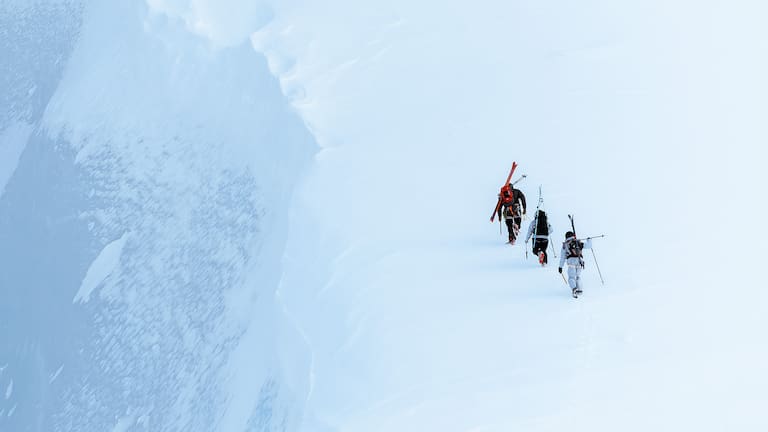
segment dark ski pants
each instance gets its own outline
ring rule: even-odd
[[[510,242],[516,240],[517,235],[520,225],[522,221],[521,217],[515,217],[511,219],[505,219],[506,224],[508,229],[509,239]]]
[[[534,256],[538,256],[539,252],[544,252],[544,263],[548,262],[547,250],[548,244],[548,239],[534,239],[532,249]]]

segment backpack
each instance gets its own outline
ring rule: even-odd
[[[506,185],[501,188],[499,196],[502,202],[505,206],[513,201],[513,191],[511,190],[510,189],[509,185]]]
[[[540,235],[547,236],[549,235],[548,229],[547,218],[546,214],[541,210],[537,215],[536,235]]]
[[[583,258],[582,250],[584,245],[584,243],[575,239],[572,239],[567,242],[568,258],[575,257]]]

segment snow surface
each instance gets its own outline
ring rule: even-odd
[[[74,296],[73,303],[79,302],[81,303],[88,302],[93,291],[109,277],[116,269],[119,264],[121,255],[126,242],[128,239],[128,233],[125,233],[119,238],[106,245],[89,267],[77,293]]]
[[[273,64],[294,64],[279,74],[285,93],[300,84],[307,96],[294,102],[323,147],[298,196],[297,215],[317,214],[317,225],[293,224],[280,296],[303,328],[314,355],[312,391],[308,406],[322,423],[341,430],[596,430],[763,429],[766,375],[759,365],[767,351],[760,335],[767,298],[758,278],[754,246],[720,234],[727,214],[749,217],[764,212],[765,202],[751,198],[766,177],[756,164],[764,156],[765,127],[754,115],[766,112],[765,59],[747,50],[767,41],[756,17],[766,7],[746,2],[726,6],[660,2],[514,3],[483,2],[469,7],[403,2],[376,5],[339,2],[278,8],[275,21],[252,38]],[[557,274],[524,260],[522,247],[508,248],[486,221],[512,159],[528,177],[521,185],[532,203],[541,183],[558,244],[573,212],[580,235],[607,234],[595,246],[607,284],[602,287],[588,256],[585,297],[575,304]],[[306,287],[326,281],[308,297]],[[748,75],[737,83],[735,73]]]
[[[32,131],[31,126],[24,123],[18,122],[8,127],[0,133],[0,197],[2,194],[6,185],[16,168],[20,156]]]
[[[0,111],[3,129],[14,122],[33,125],[0,201],[0,257],[4,303],[0,313],[9,319],[0,358],[14,393],[0,404],[2,430],[261,430],[354,431],[766,430],[766,294],[762,280],[760,239],[746,239],[766,209],[763,193],[768,90],[764,19],[768,6],[752,0],[723,3],[682,1],[491,2],[433,2],[138,0],[59,2],[32,7],[16,1],[2,5],[3,24],[23,15],[31,31],[8,25],[12,42],[2,50],[36,54],[11,63],[12,79],[1,81],[11,108]],[[533,209],[541,184],[557,248],[573,213],[580,236],[606,234],[593,245],[606,283],[601,285],[591,255],[584,273],[585,295],[575,302],[554,267],[540,268],[520,244],[508,247],[488,219],[512,160],[527,177],[520,185]],[[111,283],[86,303],[71,304],[91,292],[109,272]],[[58,50],[43,46],[38,40],[64,41]],[[131,232],[125,248],[109,242]],[[50,30],[47,22],[72,23]]]
[[[63,370],[65,366],[61,365],[56,371],[50,375],[49,382],[49,384],[53,383],[59,376]]]

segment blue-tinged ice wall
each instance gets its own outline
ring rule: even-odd
[[[284,347],[294,343],[290,328],[275,305],[274,293],[280,279],[282,251],[288,226],[287,213],[293,186],[315,150],[313,139],[284,98],[263,57],[244,43],[221,49],[188,32],[183,23],[151,12],[143,1],[121,0],[80,4],[60,2],[24,7],[8,3],[0,11],[4,34],[1,56],[12,55],[14,61],[3,62],[0,152],[13,155],[18,163],[0,165],[8,177],[0,199],[0,289],[2,293],[0,364],[0,430],[123,431],[291,430],[297,427],[306,391],[302,383],[304,363],[293,360],[296,370],[286,370],[277,357],[278,347],[296,353],[304,347]]]
[[[90,254],[97,244],[88,233],[86,222],[78,219],[78,211],[85,205],[83,192],[73,160],[73,151],[56,147],[40,130],[42,114],[59,83],[66,63],[76,41],[81,23],[82,6],[74,2],[32,3],[17,1],[0,4],[0,167],[0,333],[0,430],[27,431],[53,429],[53,415],[63,407],[63,400],[56,397],[56,387],[72,382],[72,373],[85,373],[79,361],[78,349],[90,336],[84,310],[73,307],[66,287],[77,286]],[[58,370],[66,364],[70,373],[62,373]]]

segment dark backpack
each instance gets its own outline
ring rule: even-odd
[[[582,248],[583,250],[584,243],[575,239],[572,239],[567,242],[568,258],[575,257],[579,257],[579,258],[583,257]]]
[[[548,230],[547,217],[543,211],[539,211],[537,215],[537,222],[535,234],[538,235],[548,236],[549,234]]]

